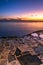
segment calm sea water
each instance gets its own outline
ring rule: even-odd
[[[28,34],[31,32],[39,30],[43,30],[43,22],[39,22],[35,23],[36,22],[29,23],[31,22],[25,23],[27,22],[18,22],[20,23],[14,22],[0,22],[0,36],[20,36]]]

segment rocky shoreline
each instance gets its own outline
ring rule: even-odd
[[[34,64],[34,65],[41,65],[42,64],[43,65],[43,30],[35,31],[35,32],[25,35],[21,37],[14,36],[13,37],[11,36],[11,37],[2,37],[0,38],[0,65],[25,65],[25,61],[27,63],[27,65],[30,63],[30,65],[33,65]],[[28,64],[28,60],[25,60],[24,58],[26,58],[26,59],[30,57],[30,59]],[[31,60],[31,58],[34,59],[34,61]],[[24,62],[22,61],[24,59]],[[35,60],[37,58],[37,60]],[[32,61],[32,63],[30,61]],[[36,56],[34,57],[34,56]],[[28,57],[27,56],[28,56]],[[22,57],[22,58],[21,57]],[[22,59],[22,60],[21,60]],[[37,62],[36,61],[37,61]],[[21,63],[22,62],[22,63]],[[36,63],[35,62],[36,62]]]

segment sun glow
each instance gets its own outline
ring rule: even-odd
[[[35,15],[31,17],[29,17],[29,19],[34,20],[43,20],[43,15]]]
[[[40,12],[31,12],[27,13],[29,12],[23,14],[15,15],[17,16],[12,15],[10,16],[11,15],[4,17],[3,16],[1,17],[0,18],[8,18],[6,19],[11,18],[16,19],[27,20],[43,20],[43,12],[42,11]]]
[[[43,20],[43,12],[39,13],[41,12],[36,12],[34,13],[30,13],[23,16],[22,19],[27,20]]]

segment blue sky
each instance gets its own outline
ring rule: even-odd
[[[8,17],[13,16],[17,16],[22,17],[20,16],[25,16],[29,15],[29,13],[32,15],[34,15],[30,13],[34,12],[32,13],[37,12],[39,12],[37,11],[42,12],[43,10],[43,0],[0,0],[0,17],[3,17],[10,16]]]

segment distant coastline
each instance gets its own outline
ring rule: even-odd
[[[27,20],[15,19],[0,19],[0,22],[43,22],[43,20]]]

